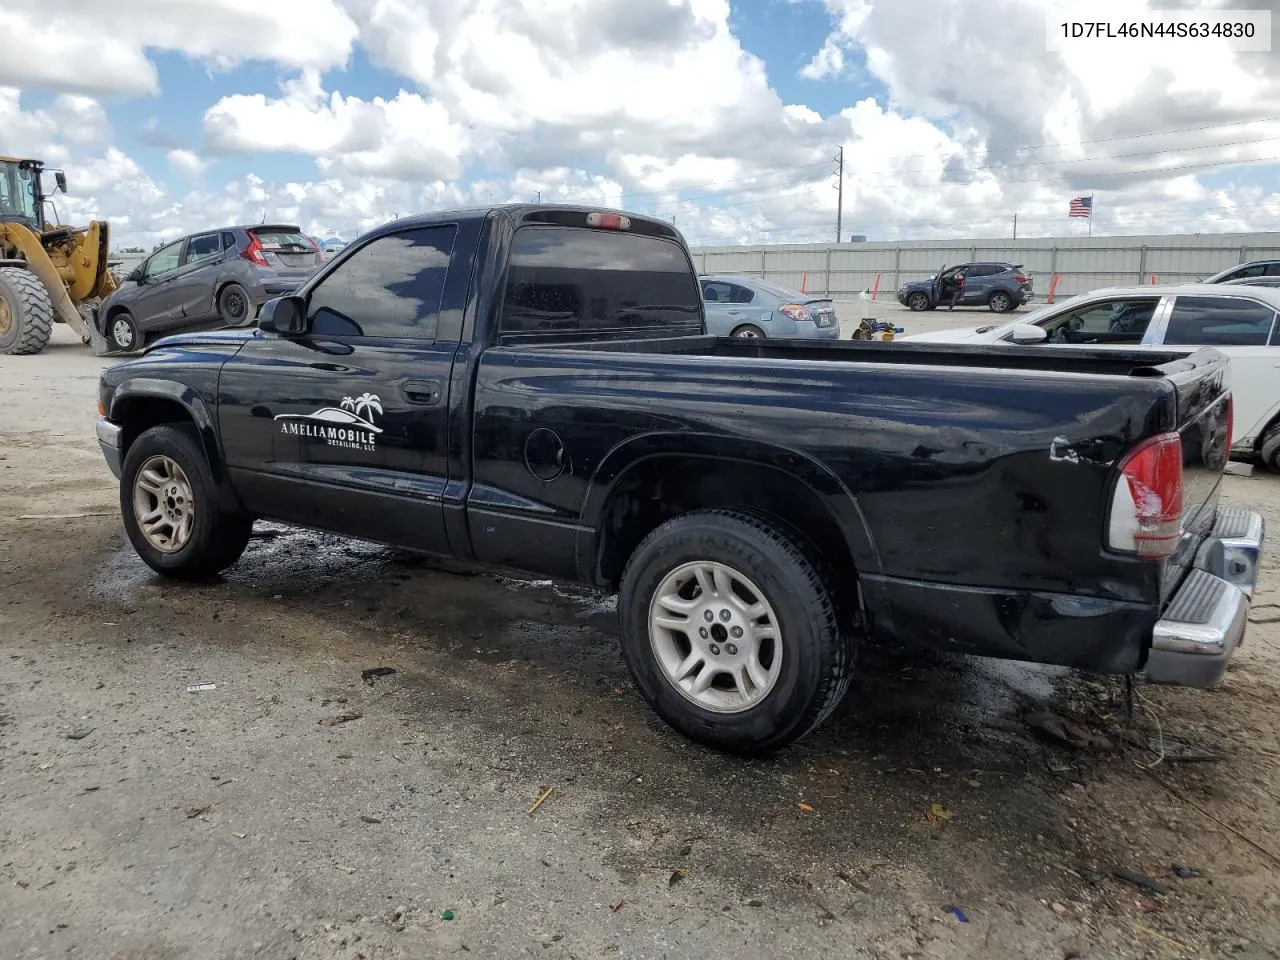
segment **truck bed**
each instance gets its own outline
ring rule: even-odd
[[[705,336],[662,339],[573,341],[522,346],[548,350],[562,349],[743,359],[845,363],[884,363],[1033,370],[1105,376],[1166,376],[1193,369],[1217,356],[1215,351],[1157,350],[1120,350],[1085,347],[1053,348],[979,344],[950,344],[861,341],[816,342],[799,340],[752,340]]]

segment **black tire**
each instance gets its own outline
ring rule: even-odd
[[[796,741],[818,726],[842,700],[850,682],[856,647],[854,637],[842,633],[833,601],[820,570],[797,536],[759,516],[743,511],[714,509],[694,511],[669,520],[647,535],[631,556],[622,577],[618,605],[624,657],[641,694],[663,720],[688,738],[714,748],[744,755],[763,755]],[[776,614],[781,658],[775,683],[756,705],[732,714],[707,709],[688,698],[663,671],[649,634],[649,615],[654,596],[666,576],[684,564],[700,561],[727,564],[754,582]]]
[[[927,310],[930,304],[928,295],[922,292],[916,292],[909,295],[907,299],[907,305],[909,309],[915,312],[921,312]]]
[[[1011,296],[1005,292],[997,290],[992,293],[988,299],[988,307],[993,312],[1000,313],[1012,311],[1015,305]]]
[[[35,274],[23,267],[0,267],[0,354],[15,355],[37,354],[45,348],[51,336],[54,313],[51,297],[43,282]]]
[[[107,320],[105,326],[105,335],[111,347],[115,350],[125,352],[130,352],[138,350],[143,346],[142,339],[135,320],[127,310],[119,310],[111,315]]]
[[[218,503],[219,490],[193,425],[159,425],[146,430],[130,445],[124,459],[120,487],[120,506],[126,532],[136,552],[146,564],[161,575],[184,580],[205,580],[217,574],[237,561],[249,542],[253,518],[242,512],[229,512]],[[157,457],[167,457],[179,466],[190,486],[193,517],[189,538],[179,549],[169,553],[152,545],[141,530],[135,507],[135,480],[142,467]]]
[[[744,324],[739,326],[732,331],[731,336],[736,338],[751,339],[761,339],[766,338],[764,331],[758,327],[752,324]]]
[[[1258,445],[1259,455],[1265,467],[1272,471],[1280,473],[1280,421],[1273,424],[1264,432]]]
[[[218,311],[221,319],[228,327],[238,327],[243,326],[251,322],[254,316],[253,305],[248,294],[243,287],[236,283],[230,283],[223,288],[219,294],[218,301]]]

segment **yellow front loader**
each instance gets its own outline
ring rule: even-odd
[[[45,214],[46,207],[52,208],[52,195],[43,193],[44,164],[38,160],[0,157],[0,354],[34,354],[42,351],[50,338],[53,322],[67,323],[89,344],[95,307],[118,286],[108,268],[109,229],[106,221],[93,221],[84,229],[50,223]],[[55,170],[56,191],[67,192],[65,172]]]

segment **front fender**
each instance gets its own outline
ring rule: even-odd
[[[195,388],[179,382],[160,378],[136,377],[123,382],[113,392],[108,413],[109,420],[127,426],[130,406],[152,400],[162,400],[176,403],[184,409],[195,425],[203,448],[214,476],[220,483],[226,479],[225,464],[215,419],[205,400]],[[122,457],[126,451],[122,448]]]
[[[591,561],[605,508],[617,487],[629,473],[645,461],[658,457],[709,457],[770,467],[798,479],[819,497],[839,527],[859,572],[878,573],[881,569],[878,551],[856,498],[843,482],[823,464],[803,453],[759,441],[715,434],[678,432],[643,434],[631,437],[614,447],[600,462],[590,480],[580,513],[581,521],[577,550],[579,565]]]

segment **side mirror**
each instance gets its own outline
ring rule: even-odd
[[[140,283],[145,279],[142,266],[136,266],[130,273],[126,275],[125,280]]]
[[[1033,324],[1020,324],[1014,327],[1008,339],[1014,344],[1025,345],[1030,345],[1044,342],[1049,337],[1043,328]]]
[[[266,302],[262,307],[259,315],[258,326],[261,331],[278,333],[285,336],[298,336],[306,331],[305,302],[302,297],[291,295],[274,298]]]
[[[58,169],[55,173],[55,180],[57,189],[65,194],[67,191],[67,179],[64,171]]]

